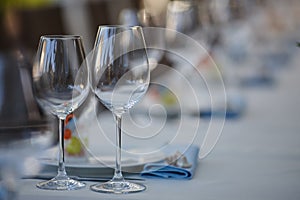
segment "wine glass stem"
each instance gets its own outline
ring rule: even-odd
[[[115,181],[124,181],[124,180],[121,169],[121,149],[122,145],[121,140],[122,131],[121,129],[122,115],[120,114],[114,114],[114,115],[116,122],[116,146],[117,144],[116,153],[116,160],[115,171],[113,179]]]
[[[59,118],[59,155],[58,172],[58,176],[65,176],[67,175],[66,173],[65,166],[64,147],[64,130],[65,120]]]

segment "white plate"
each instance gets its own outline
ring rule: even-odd
[[[108,169],[113,169],[115,166],[115,155],[103,155],[99,156],[88,156],[80,158],[74,158],[66,157],[65,165],[67,169],[79,170],[80,169],[90,170],[95,169],[103,170]],[[147,163],[157,162],[162,160],[165,158],[165,154],[162,152],[156,152],[155,154],[139,155],[125,155],[127,154],[122,155],[122,167],[124,171],[133,172],[137,172],[141,171],[143,166]],[[52,155],[57,155],[57,148],[52,148],[47,152],[47,156],[39,157],[40,163],[46,166],[57,167],[58,165],[58,160]],[[134,152],[133,150],[130,152]]]

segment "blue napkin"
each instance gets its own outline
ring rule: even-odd
[[[173,146],[169,148],[165,151],[166,155],[172,155],[176,153],[178,151],[182,153],[186,158],[187,160],[191,165],[191,167],[187,168],[177,167],[179,166],[174,166],[169,164],[164,161],[162,161],[154,163],[149,163],[145,165],[143,171],[141,172],[141,176],[147,178],[154,178],[175,179],[192,179],[195,170],[197,166],[199,147],[194,145],[192,145],[187,148],[186,146]]]
[[[200,117],[204,118],[219,117],[223,118],[224,117],[227,119],[235,119],[243,115],[245,111],[246,107],[246,101],[244,97],[239,95],[229,95],[231,96],[227,96],[227,105],[226,110],[220,109],[217,108],[213,110],[210,108],[205,109],[200,109]]]

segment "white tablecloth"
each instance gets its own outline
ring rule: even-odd
[[[35,188],[35,184],[40,180],[21,180],[20,200],[44,200],[53,199],[57,200],[62,199],[66,200],[89,199],[173,199],[212,199],[219,200],[246,199],[265,200],[300,199],[300,105],[300,92],[299,87],[300,81],[299,77],[300,71],[299,65],[300,59],[295,58],[290,66],[280,70],[278,80],[274,86],[258,88],[249,88],[242,91],[247,100],[247,109],[244,116],[240,118],[226,121],[220,140],[211,154],[203,160],[199,160],[199,164],[195,175],[192,180],[166,180],[156,179],[146,180],[144,184],[147,186],[147,190],[140,193],[124,195],[113,195],[97,193],[90,191],[89,186],[95,182],[87,182],[87,187],[83,190],[62,192],[54,191],[46,191]]]

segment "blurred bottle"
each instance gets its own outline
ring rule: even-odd
[[[74,113],[72,113],[67,116],[65,123],[64,138],[65,145],[66,159],[67,162],[75,162],[73,163],[87,161],[87,157],[85,149],[88,145],[88,140],[87,133],[79,133],[77,129],[82,125],[78,122],[76,117]]]

